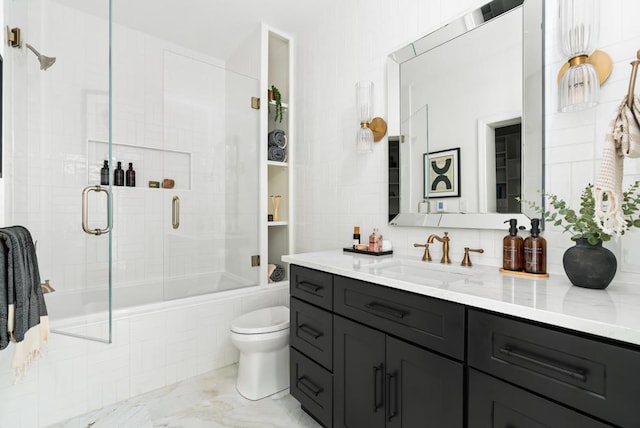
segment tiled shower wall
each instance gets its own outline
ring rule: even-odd
[[[355,82],[362,80],[374,81],[374,115],[387,117],[386,78],[386,55],[471,9],[486,2],[482,0],[447,1],[443,0],[369,1],[361,0],[352,2],[333,2],[316,22],[297,37],[297,105],[299,109],[297,128],[301,143],[297,147],[296,166],[296,247],[299,252],[340,248],[350,243],[353,226],[360,225],[363,236],[367,236],[373,227],[379,227],[384,237],[392,241],[396,249],[420,257],[420,249],[413,249],[413,242],[424,242],[428,234],[443,231],[418,228],[388,227],[387,222],[387,139],[376,144],[372,155],[356,155],[354,142],[358,124],[355,106]],[[557,71],[565,60],[557,48],[557,0],[546,0],[546,165],[546,190],[578,204],[581,190],[596,177],[607,127],[617,105],[626,93],[630,71],[629,62],[640,48],[639,2],[630,0],[600,1],[601,36],[597,47],[608,52],[614,61],[614,72],[601,90],[601,100],[598,107],[581,113],[557,114]],[[507,231],[450,230],[452,260],[461,260],[464,246],[485,248],[485,254],[474,256],[474,263],[500,266],[502,262],[502,239]],[[606,245],[618,256],[619,266],[617,279],[638,280],[640,262],[630,256],[640,244],[640,234],[634,232]],[[543,234],[548,242],[548,266],[550,271],[562,274],[561,255],[572,244],[569,235],[548,227]],[[640,177],[640,159],[625,162],[625,184]]]

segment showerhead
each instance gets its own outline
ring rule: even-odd
[[[37,57],[40,64],[40,69],[42,70],[46,70],[50,67],[55,63],[56,59],[55,57],[50,57],[40,54],[34,47],[27,43],[26,42],[26,47],[34,53]]]

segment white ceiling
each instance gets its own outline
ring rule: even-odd
[[[326,0],[112,0],[112,10],[114,22],[179,44],[224,60],[235,50],[238,45],[259,28],[259,23],[263,22],[280,30],[294,34],[315,18],[331,2]],[[53,0],[76,9],[96,15],[107,16],[107,0]]]

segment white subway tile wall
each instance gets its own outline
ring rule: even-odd
[[[297,103],[300,109],[296,117],[299,141],[295,166],[296,186],[296,247],[299,252],[339,248],[349,243],[353,226],[358,224],[364,237],[375,227],[379,227],[384,237],[391,240],[397,250],[420,257],[422,250],[413,248],[413,242],[423,242],[433,229],[391,227],[387,226],[386,139],[375,145],[373,154],[364,156],[355,153],[355,137],[357,126],[354,84],[361,80],[372,80],[374,84],[374,115],[386,117],[385,55],[415,39],[434,30],[452,18],[483,4],[484,0],[464,1],[406,1],[364,0],[357,2],[338,2],[330,4],[314,24],[296,37]],[[576,113],[557,114],[557,71],[565,60],[558,48],[557,20],[558,0],[547,0],[546,5],[546,106],[546,191],[557,194],[577,205],[582,189],[596,178],[605,135],[617,105],[626,93],[631,69],[629,63],[640,49],[639,2],[628,0],[600,2],[600,40],[598,47],[608,52],[614,61],[614,71],[602,88],[600,105],[594,109]],[[450,230],[452,260],[461,260],[464,246],[485,248],[485,253],[474,258],[475,263],[500,266],[502,262],[502,238],[507,231],[460,230]],[[626,255],[639,238],[635,230],[605,245],[617,255],[619,263],[617,279],[638,280],[640,262]],[[543,235],[548,241],[548,269],[553,273],[564,274],[561,261],[564,251],[573,244],[568,235],[548,226]],[[626,159],[625,164],[625,184],[640,177],[640,160]]]

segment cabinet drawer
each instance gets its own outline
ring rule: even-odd
[[[469,369],[469,401],[468,428],[505,427],[532,428],[565,428],[569,427],[592,428],[612,427],[582,414],[540,397],[475,370]]]
[[[307,411],[322,424],[327,427],[332,426],[332,407],[333,377],[330,373],[304,355],[292,348],[291,347],[290,364],[290,392],[292,396],[296,398]]]
[[[332,336],[333,330],[333,314],[299,300],[295,298],[291,298],[290,307],[291,319],[290,344],[297,349],[329,370],[332,371],[333,340]]]
[[[640,401],[640,352],[627,348],[545,327],[477,311],[469,310],[468,359],[469,365],[597,417],[625,427],[640,427],[640,412],[637,405]]]
[[[460,360],[464,358],[464,329],[465,311],[463,306],[457,304],[386,287],[338,276],[334,277],[334,311],[344,316],[358,321],[414,343],[451,356]]]
[[[302,267],[295,265],[291,265],[290,270],[290,294],[295,297],[331,311],[333,296],[333,275],[328,273]]]

